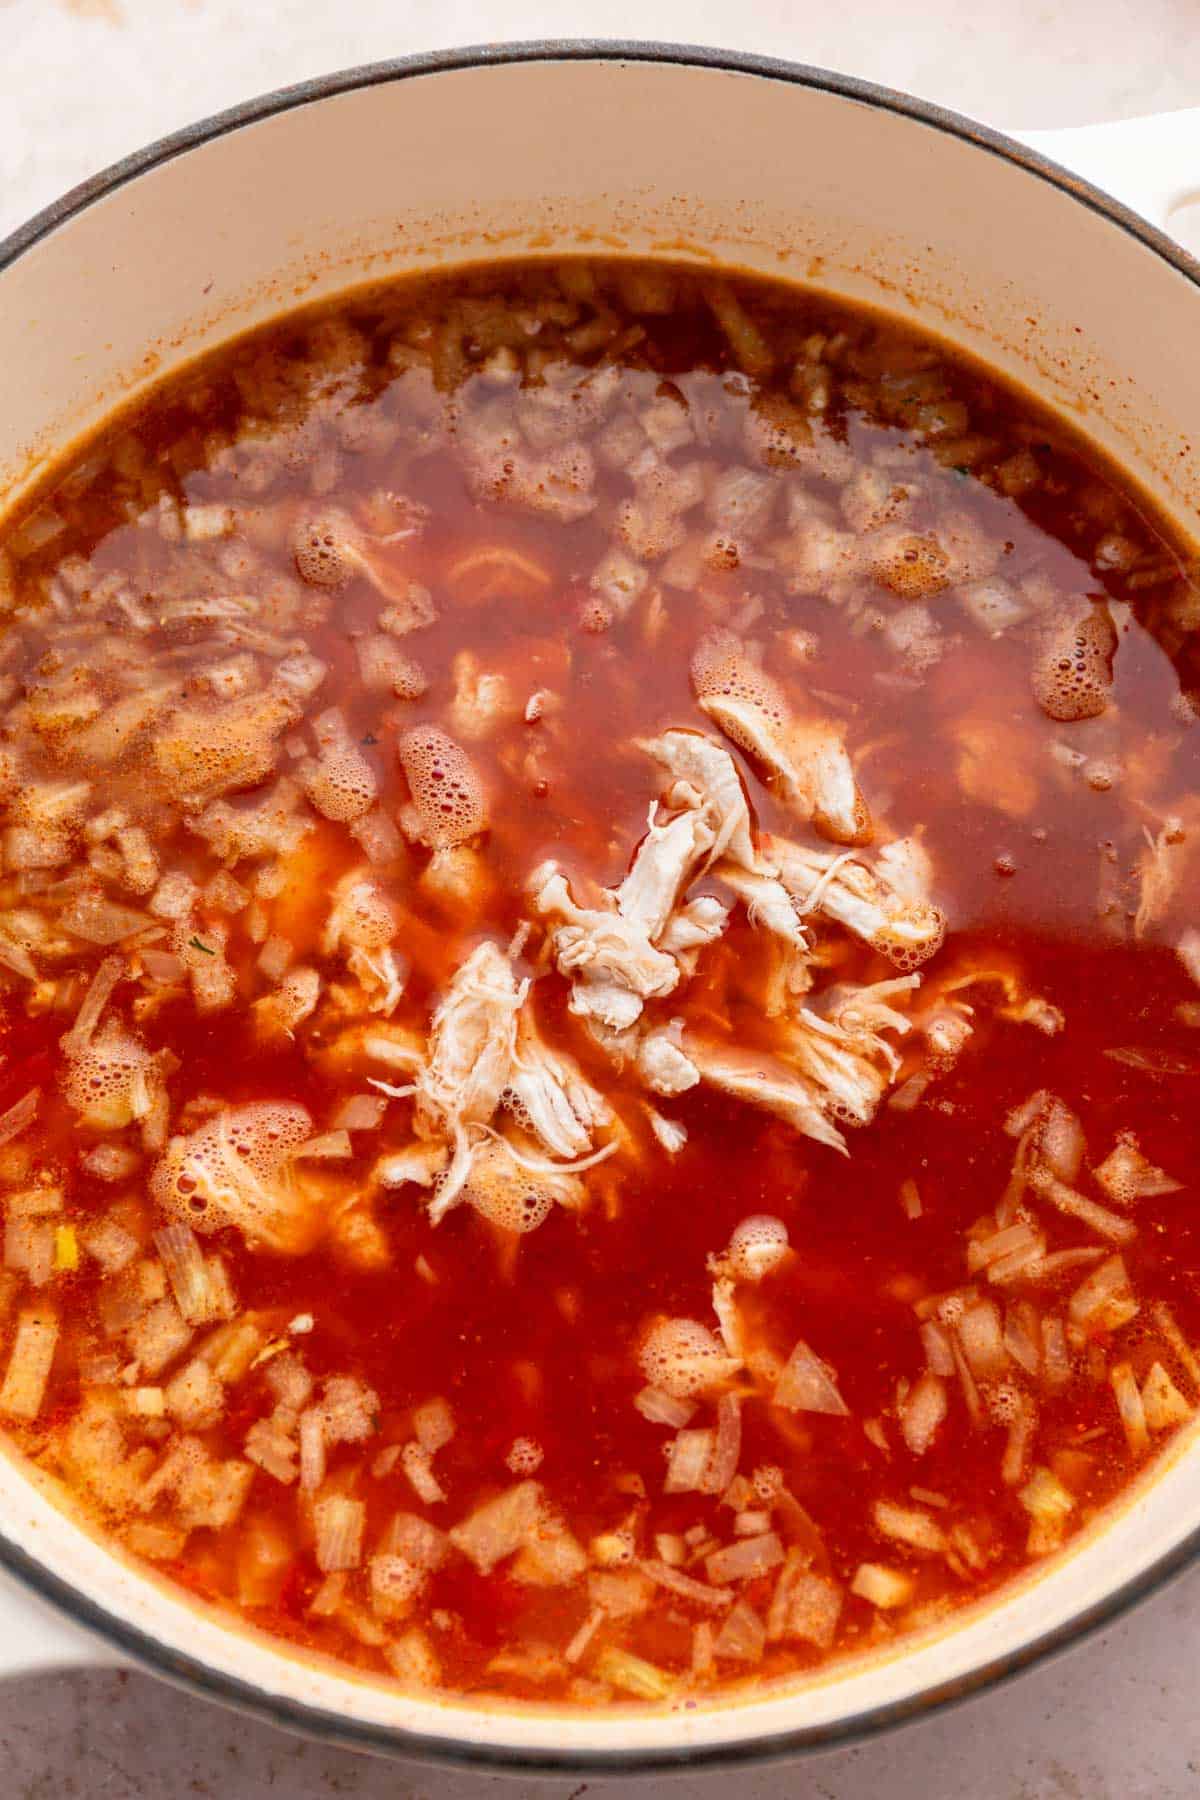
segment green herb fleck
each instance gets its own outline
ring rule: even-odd
[[[216,950],[201,941],[198,936],[194,935],[189,941],[191,947],[198,951],[210,956],[216,956]]]
[[[964,479],[968,477],[970,473],[969,465],[952,465],[953,473],[960,478]]]
[[[378,741],[377,737],[373,733],[369,732],[362,737],[360,741],[362,745],[369,747],[377,745]]]

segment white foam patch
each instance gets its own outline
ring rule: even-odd
[[[735,700],[756,708],[779,729],[788,723],[789,708],[785,697],[775,681],[751,659],[743,642],[736,634],[727,630],[715,630],[701,640],[692,658],[691,673],[694,689],[700,701],[726,699]]]
[[[995,1424],[1012,1424],[1019,1414],[1021,1407],[1021,1392],[1013,1383],[1003,1382],[997,1384],[988,1391],[987,1396],[988,1409]]]
[[[332,590],[345,586],[358,571],[350,523],[337,512],[306,518],[298,527],[293,537],[292,548],[297,570],[303,580],[311,585]]]
[[[111,1018],[105,1026],[78,1055],[71,1056],[67,1062],[62,1085],[66,1102],[83,1117],[97,1123],[126,1124],[132,1116],[131,1089],[136,1078],[145,1073],[151,1060],[147,1049]]]
[[[398,743],[398,753],[421,822],[424,841],[434,849],[451,848],[477,835],[487,827],[487,807],[483,784],[473,763],[463,748],[435,725],[421,725],[403,732]]]
[[[904,942],[889,934],[886,929],[877,935],[872,943],[892,964],[904,973],[912,973],[933,956],[941,947],[945,937],[946,921],[938,909],[931,905],[923,910],[929,921],[929,935],[915,943]]]
[[[640,1366],[648,1382],[675,1398],[689,1398],[702,1391],[723,1374],[727,1365],[726,1352],[716,1336],[697,1320],[677,1318],[664,1321],[651,1328],[643,1341],[639,1353]]]
[[[395,910],[381,886],[370,876],[361,875],[344,880],[335,892],[334,904],[329,918],[330,934],[338,941],[369,952],[386,948],[393,940],[397,927]]]
[[[175,793],[209,795],[257,785],[275,765],[277,736],[300,717],[300,708],[293,694],[281,687],[265,689],[210,710],[187,709],[178,711],[158,735],[153,746],[156,763]]]
[[[541,1467],[543,1459],[542,1447],[533,1438],[521,1437],[514,1440],[505,1460],[510,1471],[516,1476],[531,1476]]]
[[[870,565],[874,578],[896,596],[910,602],[918,602],[932,598],[945,589],[951,582],[950,556],[934,536],[886,530],[876,538],[871,550]]]
[[[412,701],[420,698],[428,689],[428,679],[424,671],[414,659],[407,657],[401,657],[392,664],[392,691],[398,698]]]
[[[757,1214],[748,1217],[739,1223],[731,1236],[726,1254],[726,1261],[735,1280],[755,1282],[779,1267],[788,1254],[789,1244],[787,1228],[783,1221],[773,1215]]]
[[[559,1185],[554,1178],[532,1173],[516,1164],[499,1143],[491,1141],[477,1150],[463,1195],[472,1208],[496,1227],[524,1236],[537,1229],[553,1210]]]
[[[1048,633],[1036,654],[1032,670],[1033,692],[1038,703],[1051,718],[1065,723],[1098,716],[1106,710],[1112,683],[1111,660],[1116,638],[1107,615],[1093,608],[1083,617],[1062,622]]]
[[[174,1138],[152,1172],[149,1189],[156,1204],[202,1233],[233,1225],[249,1240],[292,1253],[309,1247],[316,1232],[313,1204],[291,1181],[290,1157],[313,1133],[313,1121],[304,1106],[286,1101],[261,1101],[227,1109],[188,1136]]]
[[[320,753],[316,762],[308,764],[301,772],[304,789],[312,804],[325,816],[335,822],[349,822],[361,817],[374,803],[379,790],[375,771],[354,742],[341,713],[333,710],[314,720],[313,729]]]

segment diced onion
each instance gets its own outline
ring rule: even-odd
[[[849,1409],[837,1389],[832,1372],[816,1356],[804,1341],[800,1340],[796,1344],[775,1386],[773,1403],[791,1410],[807,1411],[848,1417]]]
[[[778,1536],[771,1531],[760,1535],[742,1538],[733,1544],[709,1554],[705,1559],[705,1570],[711,1583],[718,1584],[754,1579],[768,1572],[784,1560],[783,1547]]]
[[[331,1130],[348,1132],[377,1129],[381,1125],[387,1106],[386,1098],[378,1095],[356,1094],[348,1097],[337,1109],[330,1122]]]
[[[765,1648],[766,1638],[765,1626],[759,1614],[745,1600],[739,1600],[731,1609],[723,1622],[712,1648],[717,1657],[755,1664],[761,1660]]]
[[[1119,1256],[1111,1256],[1101,1263],[1071,1295],[1068,1308],[1070,1322],[1087,1333],[1116,1331],[1137,1315],[1140,1307],[1133,1294],[1123,1259]]]
[[[526,1480],[507,1490],[479,1508],[449,1532],[450,1539],[474,1565],[481,1574],[488,1575],[496,1565],[519,1549],[535,1532],[543,1513],[543,1496],[540,1484],[531,1480]]]
[[[432,1470],[432,1458],[429,1450],[417,1442],[411,1442],[403,1447],[401,1458],[405,1473],[414,1490],[426,1504],[436,1504],[445,1500],[447,1495]]]
[[[1022,1394],[1019,1398],[1009,1424],[1009,1430],[1001,1465],[1001,1477],[1006,1486],[1015,1487],[1024,1477],[1030,1450],[1037,1428],[1037,1410],[1029,1396]]]
[[[1032,1183],[1039,1195],[1048,1200],[1060,1211],[1079,1220],[1109,1242],[1124,1245],[1137,1236],[1137,1226],[1130,1220],[1121,1217],[1105,1207],[1078,1193],[1051,1174],[1042,1174],[1032,1177]]]
[[[768,1638],[799,1638],[824,1651],[832,1647],[843,1605],[843,1595],[839,1585],[825,1576],[798,1570],[789,1575],[786,1564],[772,1604],[768,1625]],[[784,1598],[777,1610],[776,1602],[782,1588]]]
[[[362,1559],[362,1546],[366,1510],[363,1502],[340,1495],[333,1495],[314,1503],[315,1554],[318,1567],[325,1573],[358,1568]]]
[[[721,1394],[717,1407],[717,1423],[711,1458],[705,1474],[705,1490],[711,1493],[722,1493],[736,1474],[741,1446],[741,1400],[736,1394]]]
[[[939,1553],[945,1549],[946,1541],[943,1529],[929,1513],[919,1508],[906,1507],[882,1498],[875,1501],[871,1512],[876,1528],[884,1535],[917,1550],[930,1553]]]
[[[711,1429],[680,1429],[671,1445],[664,1487],[666,1494],[703,1490],[714,1447],[714,1434]]]
[[[715,1610],[721,1609],[731,1604],[734,1596],[727,1590],[713,1587],[694,1579],[665,1563],[652,1559],[640,1563],[641,1571],[652,1581],[694,1604]]]
[[[1063,1320],[1051,1314],[1042,1320],[1043,1379],[1050,1388],[1063,1387],[1071,1379],[1072,1367]]]
[[[21,1134],[32,1121],[37,1111],[41,1090],[37,1087],[33,1087],[7,1110],[0,1118],[0,1147],[7,1144]]]
[[[306,1493],[314,1493],[324,1481],[326,1468],[325,1419],[321,1408],[309,1408],[301,1414],[298,1427],[300,1490]]]
[[[668,1699],[676,1687],[675,1680],[659,1667],[635,1655],[614,1646],[608,1646],[600,1652],[592,1666],[598,1678],[642,1700],[655,1701]]]
[[[27,1421],[36,1417],[41,1410],[59,1336],[58,1316],[48,1308],[37,1307],[23,1310],[18,1317],[13,1346],[3,1384],[0,1388],[0,1412]]]
[[[881,1609],[893,1609],[906,1605],[912,1598],[915,1588],[915,1581],[911,1575],[876,1563],[864,1563],[859,1565],[850,1585],[850,1592]]]
[[[1074,1497],[1047,1467],[1038,1467],[1017,1496],[1025,1510],[1034,1518],[1048,1522],[1061,1522],[1073,1511],[1075,1504]]]
[[[606,1615],[602,1608],[594,1607],[574,1634],[563,1653],[565,1661],[569,1664],[578,1663],[587,1651],[597,1631],[604,1622]]]
[[[104,960],[97,968],[70,1030],[62,1040],[62,1048],[65,1056],[72,1057],[81,1053],[89,1044],[106,1005],[125,972],[124,958],[113,956]]]
[[[1040,1374],[1042,1337],[1040,1318],[1031,1303],[1022,1301],[1008,1306],[1005,1317],[1004,1334],[1004,1346],[1010,1356],[1029,1375],[1035,1378]]]
[[[457,1432],[453,1412],[446,1399],[439,1397],[425,1403],[414,1411],[412,1423],[417,1440],[423,1449],[432,1455],[451,1441]]]
[[[1149,1447],[1149,1434],[1141,1394],[1130,1364],[1124,1361],[1114,1364],[1110,1372],[1110,1381],[1116,1400],[1122,1424],[1130,1450],[1137,1455],[1143,1454]]]
[[[210,1285],[209,1270],[197,1239],[189,1227],[181,1224],[170,1224],[156,1233],[154,1243],[161,1259],[181,1314],[190,1325],[197,1325],[218,1318],[221,1314],[214,1306]]]
[[[1145,1421],[1151,1431],[1158,1432],[1171,1429],[1191,1417],[1192,1409],[1160,1362],[1154,1362],[1143,1383],[1141,1395]]]
[[[943,1328],[934,1320],[928,1320],[921,1325],[920,1333],[926,1357],[927,1370],[932,1374],[941,1377],[953,1377],[955,1367],[951,1342]]]
[[[899,1406],[901,1430],[906,1445],[914,1455],[921,1456],[929,1449],[948,1411],[948,1405],[944,1379],[928,1370],[909,1389]]]
[[[1151,1310],[1156,1323],[1165,1336],[1168,1344],[1186,1373],[1195,1391],[1200,1395],[1200,1360],[1185,1339],[1171,1310],[1165,1302],[1155,1302]]]
[[[998,1379],[1008,1367],[1008,1356],[1004,1344],[999,1311],[994,1301],[982,1300],[963,1310],[957,1325],[958,1340],[973,1375],[979,1380],[988,1381]]]
[[[335,1130],[309,1138],[292,1152],[293,1159],[301,1160],[337,1161],[350,1159],[354,1154],[349,1132],[345,1130]]]
[[[634,1407],[650,1422],[678,1429],[686,1425],[695,1412],[695,1402],[679,1399],[652,1386],[646,1386],[634,1398]]]

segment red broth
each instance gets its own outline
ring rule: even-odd
[[[255,1626],[401,1684],[578,1704],[672,1701],[805,1670],[953,1613],[1059,1549],[1147,1465],[1200,1399],[1196,1096],[1200,1089],[1195,565],[1116,474],[1024,396],[876,315],[833,308],[798,289],[621,261],[518,264],[385,288],[257,333],[192,369],[75,453],[1,539],[0,1179],[5,1215],[0,1400],[6,1431],[126,1551]]]

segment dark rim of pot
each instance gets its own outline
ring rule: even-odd
[[[168,1647],[88,1598],[0,1532],[0,1564],[34,1592],[148,1670],[196,1693],[283,1727],[342,1747],[443,1764],[512,1773],[633,1775],[665,1770],[757,1765],[854,1743],[961,1702],[1081,1643],[1185,1571],[1200,1555],[1200,1524],[1178,1546],[1097,1603],[1014,1652],[955,1680],[833,1722],[713,1745],[636,1749],[556,1750],[552,1715],[530,1724],[543,1732],[543,1745],[532,1748],[491,1745],[361,1721],[271,1693]],[[1169,237],[1113,198],[1014,140],[941,106],[846,75],[768,57],[695,46],[584,38],[475,46],[369,64],[279,89],[172,133],[81,183],[0,242],[0,272],[86,208],[133,180],[217,138],[281,113],[354,90],[424,76],[497,65],[567,61],[638,62],[688,66],[755,76],[828,93],[914,120],[1007,161],[1114,223],[1200,288],[1200,264]]]

